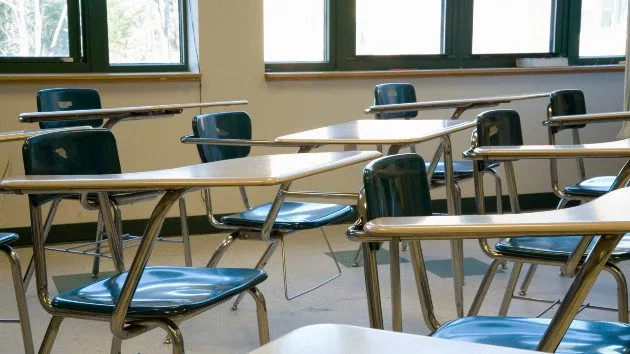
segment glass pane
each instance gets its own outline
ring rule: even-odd
[[[178,0],[107,0],[108,43],[109,47],[109,64],[181,64],[180,23],[180,4]]]
[[[555,16],[552,12],[553,0],[474,0],[473,13],[473,33],[472,54],[501,54],[524,53],[549,53],[553,39],[552,32],[552,22]]]
[[[326,39],[326,0],[264,0],[264,61],[269,63],[274,62],[323,62],[327,60],[325,47]]]
[[[12,0],[1,0],[0,5],[0,57],[69,57],[67,6],[66,0],[42,0],[38,1]]]
[[[579,57],[587,57],[625,56],[625,53],[628,0],[582,0],[580,38]]]
[[[443,0],[356,0],[356,55],[408,55],[439,54],[443,52],[443,27],[444,20],[443,7]]]

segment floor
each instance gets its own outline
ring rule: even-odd
[[[259,287],[266,298],[269,317],[270,334],[273,339],[301,326],[319,323],[340,323],[361,326],[368,326],[364,281],[362,268],[342,266],[342,276],[313,292],[289,301],[284,298],[280,249],[266,266],[270,278]],[[245,353],[258,346],[254,300],[246,296],[238,310],[232,311],[228,302],[183,323],[181,327],[187,353]],[[287,240],[290,292],[293,293],[329,276],[336,271],[323,240],[318,232],[305,232]],[[108,323],[69,319],[63,322],[52,353],[108,353],[110,349],[110,335]],[[454,318],[453,290],[452,279],[448,273],[450,251],[448,242],[431,241],[423,243],[425,258],[429,261],[436,261],[429,265],[429,279],[438,317],[441,322]],[[62,287],[85,278],[78,276],[63,277],[91,271],[91,258],[54,252],[48,252],[50,283]],[[428,330],[422,321],[410,261],[401,263],[401,277],[403,281],[403,328],[406,333],[429,334]],[[572,280],[558,276],[558,268],[540,267],[528,293],[537,297],[559,298],[567,289]],[[466,241],[467,273],[465,288],[465,306],[469,305],[482,278],[483,265],[490,262],[480,251],[476,241]],[[228,267],[253,265],[265,247],[261,242],[244,241],[235,243],[219,265]],[[158,329],[123,343],[123,353],[170,353],[171,347],[162,343],[165,334]],[[36,299],[35,288],[33,284],[26,291],[36,347],[40,344],[50,317],[41,307]],[[588,300],[591,304],[614,307],[616,303],[616,286],[609,274],[602,274]],[[203,266],[214,248],[224,235],[223,234],[192,236],[193,265]],[[183,253],[179,244],[159,243],[155,249],[150,263],[154,265],[183,265]],[[510,273],[509,269],[497,274],[480,314],[495,315]],[[357,245],[344,237],[345,225],[326,227],[333,249],[338,252],[349,251],[340,255],[346,265]],[[22,344],[18,325],[0,324],[1,353],[22,353]],[[16,317],[12,287],[8,286],[10,274],[5,263],[0,269],[0,279],[5,279],[7,286],[0,288],[0,318]],[[380,264],[379,269],[384,306],[385,328],[391,328],[388,264]],[[536,316],[546,308],[545,304],[514,300],[509,315]],[[586,308],[578,317],[587,319],[616,320],[616,313]],[[18,250],[23,265],[27,262],[31,254],[29,247]],[[126,261],[130,263],[135,249],[129,249],[124,252]],[[111,262],[104,260],[103,271],[112,271]],[[630,265],[622,265],[622,269],[628,273]],[[408,252],[402,252],[402,257],[408,260]],[[553,310],[543,315],[552,316]],[[382,257],[383,263],[387,263],[387,257]]]

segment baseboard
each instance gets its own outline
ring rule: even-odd
[[[96,227],[96,222],[52,225],[49,243],[64,243],[93,240]],[[528,211],[555,208],[559,199],[552,193],[519,194],[519,202],[522,211]],[[188,216],[188,226],[190,234],[205,234],[223,232],[211,226],[205,215]],[[123,228],[126,234],[142,235],[148,219],[123,220]],[[1,228],[0,232],[12,232],[20,234],[20,240],[13,245],[18,246],[26,246],[32,243],[29,227]],[[165,220],[161,235],[166,236],[181,235],[180,221],[178,217],[170,217]],[[470,197],[462,199],[462,210],[464,214],[474,214],[476,210],[474,198]],[[442,199],[432,201],[433,212],[446,212],[446,200]],[[496,212],[496,202],[494,197],[485,197],[487,212]],[[503,196],[503,210],[509,211],[509,197]],[[352,215],[346,219],[338,221],[338,223],[349,223],[355,220],[356,216]]]

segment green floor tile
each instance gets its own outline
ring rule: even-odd
[[[73,274],[65,275],[53,276],[53,280],[56,287],[59,293],[62,293],[76,288],[83,285],[91,284],[116,274],[115,272],[101,272],[98,277],[94,278],[91,273],[79,274]]]

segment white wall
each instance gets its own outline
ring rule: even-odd
[[[199,0],[200,70],[203,76],[202,82],[124,83],[96,83],[88,84],[101,92],[104,107],[191,102],[200,100],[249,99],[250,105],[242,107],[252,115],[255,138],[270,139],[281,134],[356,119],[372,119],[361,112],[372,102],[372,85],[388,80],[360,79],[266,82],[264,76],[262,21],[262,2],[247,0]],[[623,73],[602,73],[598,74],[580,74],[400,79],[415,84],[419,100],[429,100],[548,91],[564,88],[578,88],[585,92],[589,113],[622,110]],[[131,171],[174,167],[197,162],[198,158],[193,146],[180,144],[177,139],[190,131],[190,118],[200,110],[188,110],[182,115],[162,120],[122,123],[114,129],[118,142],[124,171]],[[80,85],[62,82],[51,84],[0,84],[0,99],[4,119],[0,123],[0,131],[35,128],[18,123],[16,117],[21,112],[36,110],[34,94],[39,88]],[[526,144],[546,143],[546,131],[540,124],[545,116],[546,100],[540,99],[501,106],[518,110],[521,115]],[[548,164],[542,161],[517,162],[517,178],[520,193],[549,192]],[[360,183],[360,166],[298,182],[297,187],[347,191],[355,191]],[[28,225],[26,198],[22,196],[5,196],[0,215],[0,228]],[[620,124],[589,126],[582,137],[585,142],[611,140],[617,135]],[[2,145],[0,162],[12,160],[12,175],[23,174],[19,143]],[[239,206],[236,191],[218,191],[213,194],[218,211],[235,211]],[[93,216],[68,202],[57,222],[95,221]],[[615,173],[623,161],[613,160],[588,162],[587,173]],[[126,207],[126,218],[147,218],[154,201]],[[468,147],[469,132],[453,136],[454,149],[457,154]],[[189,215],[202,214],[200,197],[196,194],[188,196]],[[421,113],[425,117],[445,118],[451,111],[430,111]],[[423,144],[419,151],[428,158],[432,155],[435,144]],[[252,194],[255,201],[265,200],[273,191],[269,189]],[[574,164],[562,163],[565,175],[575,176]],[[295,150],[255,149],[255,154]],[[463,118],[473,118],[480,111],[469,111]],[[465,183],[464,194],[471,195],[470,183]]]

